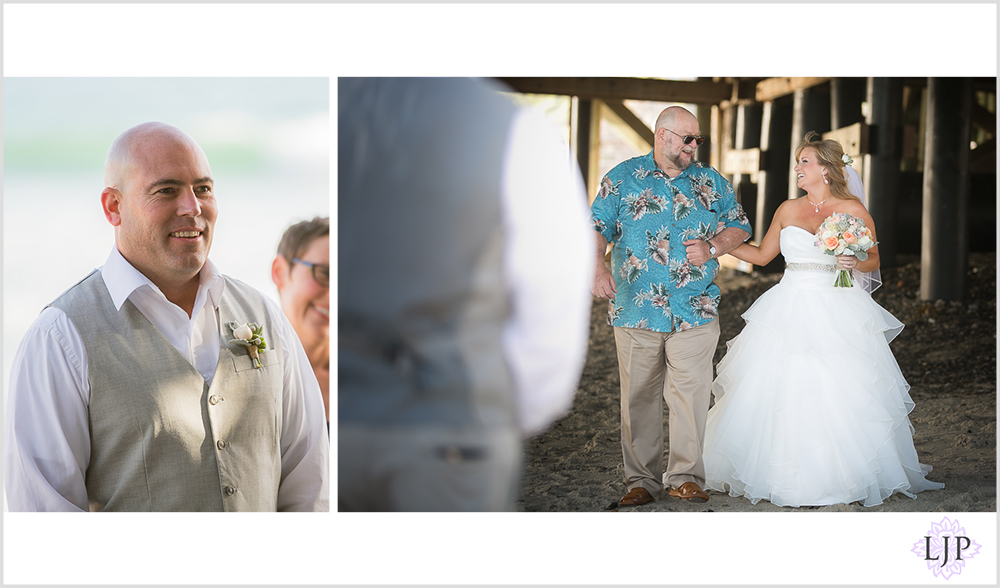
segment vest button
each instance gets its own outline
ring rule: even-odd
[[[217,447],[221,450],[226,448],[228,444],[225,440],[221,439],[217,442]]]
[[[225,492],[227,496],[231,496],[235,494],[237,490],[235,487],[231,486],[226,486],[225,488]]]

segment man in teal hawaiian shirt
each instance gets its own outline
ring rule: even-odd
[[[695,147],[702,142],[697,118],[682,107],[669,107],[656,120],[654,149],[647,155],[626,160],[606,174],[591,209],[598,243],[593,295],[610,300],[607,321],[614,327],[621,379],[621,439],[628,492],[618,503],[629,507],[650,502],[668,486],[670,496],[705,502],[709,496],[700,488],[704,483],[702,449],[713,374],[712,361],[719,337],[718,314],[720,291],[713,281],[720,267],[717,258],[749,238],[751,228],[729,182],[710,165],[694,160]],[[663,476],[662,395],[669,409],[669,461]],[[608,243],[613,245],[610,272],[603,264]]]

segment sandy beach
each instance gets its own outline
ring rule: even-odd
[[[919,301],[919,258],[900,256],[898,267],[882,269],[884,285],[873,294],[876,301],[907,325],[890,346],[911,388],[909,392],[916,405],[909,418],[915,429],[914,442],[921,462],[934,467],[928,478],[945,484],[945,489],[920,493],[915,499],[899,494],[888,497],[881,505],[866,508],[858,504],[781,509],[764,500],[753,506],[749,500],[711,491],[708,503],[693,503],[663,495],[653,502],[630,510],[653,512],[673,511],[762,512],[791,511],[996,512],[996,254],[970,254],[967,298],[964,302]],[[606,324],[606,302],[595,298],[592,310],[589,350],[572,411],[545,432],[527,442],[525,479],[517,510],[531,512],[618,511],[617,501],[625,492],[619,428],[619,376],[612,328]],[[720,308],[721,334],[715,358],[716,365],[725,353],[726,342],[736,336],[744,325],[741,315],[753,301],[780,279],[780,274],[752,276],[724,268],[717,281],[723,292]],[[664,411],[664,461],[669,452]]]

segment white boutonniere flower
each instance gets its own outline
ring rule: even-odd
[[[256,323],[245,323],[241,325],[234,321],[227,325],[232,329],[234,338],[228,342],[231,344],[237,344],[246,347],[251,358],[254,368],[260,368],[259,353],[264,351],[267,346],[262,334],[262,327]]]
[[[852,165],[855,161],[846,153],[845,152],[842,156],[842,161],[843,161],[845,165]]]

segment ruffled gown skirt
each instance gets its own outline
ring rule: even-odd
[[[919,463],[912,439],[913,429],[908,416],[914,405],[906,382],[888,345],[904,326],[860,288],[833,287],[835,275],[830,271],[788,270],[780,283],[762,295],[744,315],[747,324],[739,336],[729,342],[728,352],[719,365],[713,388],[716,403],[709,412],[705,442],[706,487],[735,496],[744,496],[755,503],[763,499],[780,506],[826,505],[859,501],[873,507],[897,491],[912,497],[918,492],[944,486],[924,479],[930,468]],[[835,260],[810,247],[815,238],[806,231],[792,226],[781,231],[782,252],[790,262],[828,264]]]

